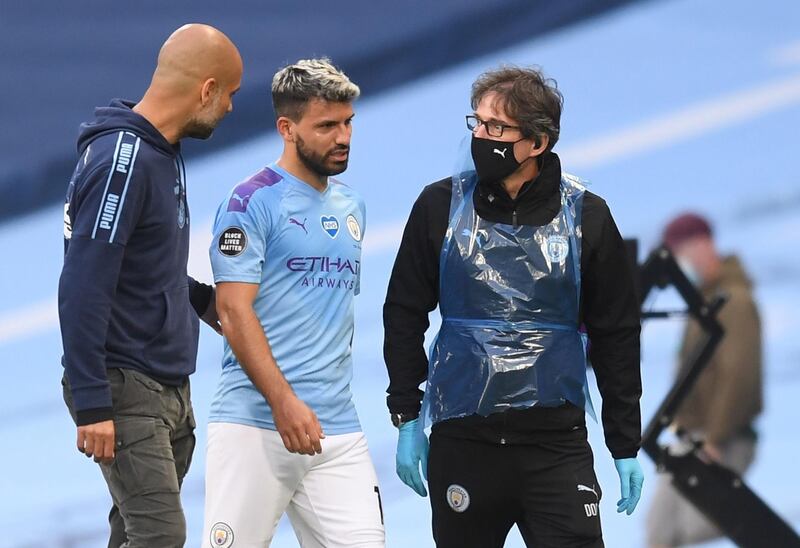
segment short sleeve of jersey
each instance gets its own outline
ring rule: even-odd
[[[229,199],[225,200],[218,211],[213,232],[213,238],[209,252],[215,283],[228,282],[260,283],[268,239],[271,231],[271,213],[266,203],[253,197],[244,208],[231,208]]]

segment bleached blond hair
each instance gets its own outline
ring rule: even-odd
[[[332,102],[353,102],[360,94],[360,89],[340,70],[335,67],[328,58],[300,60],[281,69],[274,75],[271,87],[273,107],[277,117],[284,116],[296,121],[302,116],[306,104],[311,100],[317,98]]]

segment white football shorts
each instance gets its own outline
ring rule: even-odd
[[[382,506],[376,473],[369,454],[365,437],[362,432],[328,436],[321,441],[322,453],[312,456],[288,453],[278,432],[267,429],[231,423],[210,423],[208,429],[205,512],[202,548],[264,548],[269,546],[282,514],[287,513],[301,547],[306,548],[326,547],[375,548],[385,546]]]

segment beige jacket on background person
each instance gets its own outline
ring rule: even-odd
[[[721,292],[729,296],[717,317],[724,329],[725,334],[694,387],[677,412],[675,424],[689,432],[702,433],[708,443],[719,445],[739,434],[746,433],[762,409],[762,359],[761,324],[758,310],[752,296],[752,285],[737,257],[729,256],[723,260],[721,277],[717,283],[701,289],[707,299]],[[687,323],[680,351],[679,374],[686,368],[689,356],[706,337],[697,320],[691,319]]]

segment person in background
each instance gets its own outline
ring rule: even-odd
[[[703,449],[709,458],[743,475],[754,460],[757,439],[754,424],[762,408],[762,335],[758,308],[754,300],[752,284],[739,259],[734,255],[722,256],[716,248],[710,223],[698,214],[685,213],[669,222],[663,232],[663,243],[673,254],[689,280],[708,298],[721,292],[729,298],[718,314],[718,319],[725,333],[706,367],[676,415],[673,426],[686,432],[691,438],[703,440]],[[672,486],[668,474],[659,479],[654,499],[647,518],[647,537],[650,548],[679,546],[709,540],[722,534]],[[692,352],[703,340],[703,331],[696,321],[688,320],[679,352],[679,376]]]

